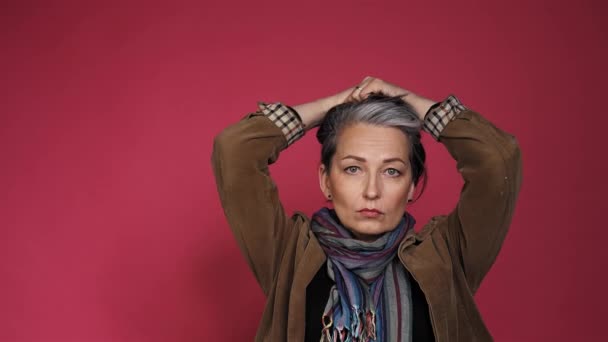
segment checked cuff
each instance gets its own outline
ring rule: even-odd
[[[467,109],[454,95],[451,95],[443,101],[437,103],[431,107],[425,116],[423,124],[423,129],[432,135],[435,140],[439,140],[439,136],[441,132],[447,125],[453,119],[461,112]]]
[[[304,135],[304,127],[297,113],[290,107],[279,102],[273,103],[266,103],[262,101],[258,101],[258,105],[259,111],[267,117],[277,126],[281,129],[287,140],[288,146],[296,141]]]

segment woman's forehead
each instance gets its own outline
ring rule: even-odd
[[[357,156],[369,160],[393,158],[399,157],[406,158],[409,156],[409,146],[407,136],[399,128],[357,123],[344,128],[338,137],[336,148],[336,157],[341,159],[347,156]]]

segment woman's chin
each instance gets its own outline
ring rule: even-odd
[[[350,230],[355,237],[360,240],[367,241],[371,241],[376,239],[387,231],[388,229],[379,225],[363,225],[359,226],[355,226],[352,228]]]

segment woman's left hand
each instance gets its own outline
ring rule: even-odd
[[[430,107],[436,102],[426,98],[417,95],[410,91],[378,78],[367,76],[363,80],[352,92],[347,98],[346,101],[360,101],[366,98],[371,92],[381,92],[390,96],[401,96],[403,100],[412,106],[421,120],[423,120],[425,115]]]
[[[371,93],[380,91],[387,95],[392,96],[403,95],[404,97],[412,93],[411,92],[400,87],[378,78],[367,76],[363,80],[354,90],[349,96],[348,100],[360,101],[364,99]]]

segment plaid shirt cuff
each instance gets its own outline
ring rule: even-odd
[[[298,113],[292,108],[279,102],[273,103],[267,103],[260,101],[258,101],[259,112],[263,114],[267,117],[277,126],[281,129],[287,140],[288,146],[292,144],[304,135],[305,130]]]
[[[452,120],[461,112],[467,109],[454,95],[450,95],[448,98],[441,102],[437,103],[431,107],[425,116],[423,125],[423,129],[432,135],[435,140],[439,140],[440,133],[449,123]]]

